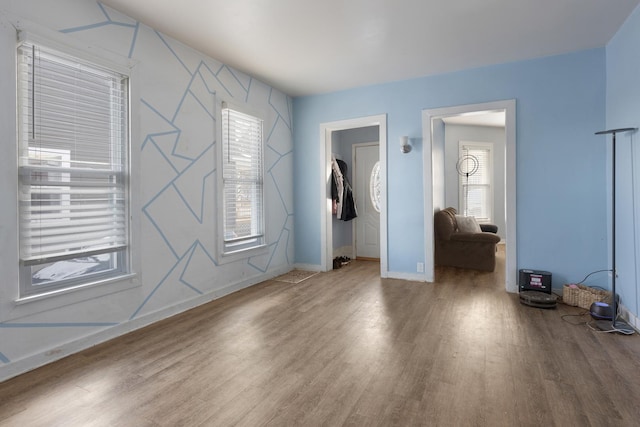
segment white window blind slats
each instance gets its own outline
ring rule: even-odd
[[[24,242],[25,247],[35,246],[39,252],[39,258],[50,256],[57,256],[59,251],[65,250],[65,256],[67,252],[75,252],[80,253],[88,248],[95,249],[99,249],[122,245],[126,244],[126,240],[115,234],[113,230],[94,231],[83,233],[79,232],[60,234],[55,236],[43,237],[26,238]],[[23,260],[33,260],[26,255]]]
[[[116,194],[124,190],[120,184],[104,180],[97,179],[91,180],[92,179],[79,180],[71,184],[63,177],[57,180],[50,180],[45,184],[36,178],[26,178],[23,183],[32,185],[32,193],[54,193],[67,192],[77,194]],[[89,187],[84,189],[84,187]]]
[[[463,151],[463,155],[468,156],[472,156],[476,159],[478,164],[478,168],[477,172],[469,176],[469,184],[489,184],[489,149],[478,149],[468,148]]]
[[[41,160],[34,156],[26,159],[31,163],[41,163],[36,167],[31,167],[28,165],[22,165],[20,172],[22,179],[29,179],[31,172],[42,173],[71,174],[75,181],[80,179],[95,180],[99,179],[104,180],[124,180],[125,176],[124,171],[118,171],[116,165],[112,165],[110,170],[102,170],[97,167],[103,165],[101,162],[81,162],[97,166],[91,170],[90,168],[68,167],[59,166],[63,160],[52,161],[50,156],[59,154],[55,152],[46,153],[45,150],[40,150],[43,154]],[[69,160],[68,163],[75,163]]]
[[[35,240],[39,238],[53,240],[52,237],[63,235],[70,235],[74,233],[82,234],[80,233],[102,232],[117,229],[122,229],[126,224],[123,217],[121,220],[115,220],[111,223],[107,224],[103,221],[96,221],[85,223],[86,225],[81,226],[77,224],[72,225],[68,223],[66,224],[60,222],[54,227],[48,227],[46,231],[34,234],[30,230],[26,230],[24,236],[27,239],[31,238]]]
[[[74,182],[69,177],[63,177],[49,181],[45,184],[37,178],[25,178],[23,183],[31,185],[31,192],[43,194],[46,193],[54,194],[59,193],[65,193],[81,195],[116,195],[125,191],[123,184],[111,182],[103,180],[92,180],[88,179],[80,181]]]
[[[19,151],[19,175],[20,251],[21,261],[26,265],[69,259],[89,253],[101,253],[120,250],[128,246],[127,169],[127,108],[128,100],[127,77],[54,51],[26,42],[19,47],[18,77],[20,118]]]
[[[262,193],[260,184],[253,183],[225,182],[224,198],[225,212],[225,240],[231,240],[243,237],[256,236],[261,235],[261,231],[259,226],[258,215],[262,210],[262,204],[261,197]]]
[[[463,205],[463,210],[467,215],[476,217],[479,220],[486,221],[491,219],[491,149],[487,147],[463,146],[461,150],[461,155],[472,157],[477,164],[477,170],[474,174],[462,177]]]
[[[25,232],[36,234],[33,230],[28,230],[30,224],[39,223],[41,229],[44,226],[53,228],[61,226],[54,221],[66,221],[65,226],[69,227],[75,224],[82,225],[84,221],[95,221],[107,222],[107,218],[120,217],[124,220],[126,214],[124,204],[120,207],[105,204],[104,209],[91,209],[74,206],[63,206],[57,209],[51,205],[47,204],[35,207],[26,207],[21,209],[22,216],[21,221],[24,225]],[[38,233],[46,234],[48,230],[38,230]]]
[[[224,217],[223,230],[225,243],[235,245],[254,242],[264,235],[263,224],[263,161],[262,120],[258,118],[227,108],[223,108],[223,209]]]
[[[127,245],[107,245],[93,244],[94,242],[88,241],[87,243],[91,245],[91,249],[87,249],[86,247],[78,248],[74,250],[65,250],[64,255],[59,255],[43,256],[37,259],[33,260],[28,259],[22,260],[22,264],[26,266],[34,266],[40,264],[60,261],[106,253],[112,253],[125,250],[127,249]],[[52,251],[56,254],[61,253],[61,250]]]
[[[65,138],[60,144],[50,139],[45,141],[39,140],[37,143],[33,142],[31,147],[24,147],[20,154],[21,166],[35,165],[40,166],[51,166],[63,168],[63,160],[60,156],[60,151],[63,150],[67,152],[74,150],[77,158],[66,158],[64,161],[68,167],[73,167],[77,174],[83,168],[89,169],[86,173],[91,173],[90,171],[98,169],[111,170],[119,170],[117,164],[123,164],[116,154],[102,153],[100,151],[105,149],[105,144],[99,142],[94,144],[86,139],[82,139],[82,143]],[[117,145],[112,148],[116,149]]]
[[[42,231],[34,232],[28,226],[23,226],[23,237],[28,238],[35,236],[46,236],[60,233],[60,229],[68,229],[72,231],[77,227],[80,230],[85,230],[87,227],[94,226],[98,229],[102,229],[118,227],[121,224],[126,224],[126,219],[123,214],[124,209],[118,210],[114,210],[105,214],[85,215],[81,217],[75,217],[73,222],[68,220],[68,215],[61,215],[57,218],[48,218],[47,229]],[[42,221],[38,215],[34,215],[26,218],[22,221],[23,223],[32,222],[32,218],[37,218]],[[112,222],[107,224],[105,219],[106,215],[112,217]]]

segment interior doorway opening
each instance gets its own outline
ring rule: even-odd
[[[434,213],[451,205],[455,207],[460,205],[460,187],[459,172],[454,165],[459,161],[462,152],[460,139],[453,138],[447,147],[447,122],[451,124],[478,125],[478,121],[494,120],[493,126],[504,126],[504,145],[493,146],[500,163],[496,169],[492,191],[501,192],[499,202],[491,205],[492,219],[499,223],[499,229],[504,230],[500,234],[505,244],[505,289],[510,292],[517,292],[517,270],[516,217],[515,146],[516,142],[515,119],[515,99],[488,103],[457,106],[423,111],[423,139],[426,143],[423,158],[425,198],[425,274],[428,282],[435,281],[434,268],[434,241],[433,218]],[[473,141],[464,141],[463,147],[474,146]]]
[[[350,252],[351,258],[357,258],[356,241],[356,223],[338,224],[343,228],[335,229],[336,223],[331,195],[332,177],[332,159],[337,154],[343,157],[352,157],[356,146],[360,144],[369,145],[377,143],[378,181],[378,201],[379,215],[377,235],[381,277],[387,277],[387,238],[386,173],[386,115],[380,115],[320,124],[320,137],[323,142],[320,160],[323,173],[321,181],[321,193],[323,209],[321,213],[321,262],[323,271],[332,270],[334,255],[346,250]],[[344,140],[349,141],[347,151],[346,144],[338,149],[335,144],[340,141],[344,135],[348,137]],[[359,194],[358,198],[363,200],[369,195]],[[349,169],[353,170],[354,165],[352,161]]]

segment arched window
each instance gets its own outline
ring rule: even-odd
[[[372,169],[370,180],[370,196],[372,204],[375,210],[379,213],[380,211],[380,165],[379,161],[375,163]]]

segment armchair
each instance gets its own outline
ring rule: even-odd
[[[496,227],[485,227],[489,232],[482,232],[472,233],[459,231],[456,218],[456,210],[450,207],[435,213],[434,220],[435,242],[435,265],[449,266],[486,271],[495,271],[495,264],[496,244],[500,241],[500,237],[495,234]]]

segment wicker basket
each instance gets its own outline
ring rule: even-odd
[[[565,284],[563,287],[563,292],[562,301],[566,304],[572,306],[576,306],[587,309],[595,302],[603,301],[607,302],[611,302],[611,292],[582,285]]]

